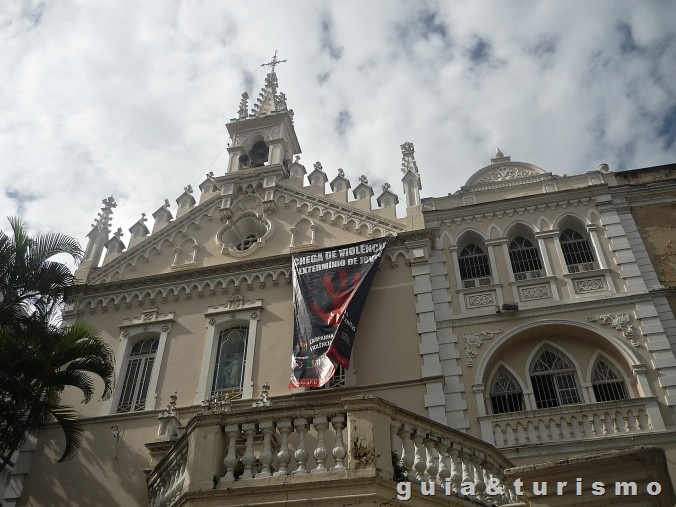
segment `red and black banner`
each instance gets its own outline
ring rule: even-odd
[[[289,387],[321,387],[332,378],[337,363],[348,369],[354,338],[364,304],[376,273],[377,267],[389,238],[381,238],[360,243],[292,255],[294,322],[294,334],[292,358],[292,372]]]

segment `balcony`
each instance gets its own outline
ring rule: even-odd
[[[657,437],[665,429],[655,397],[587,404],[568,405],[554,408],[541,409],[485,416],[479,418],[484,439],[504,451],[507,456],[524,456],[541,454],[538,448],[548,447],[544,452],[553,453],[552,446],[559,446],[565,451],[614,448],[623,445],[619,440],[628,439],[627,445],[637,445],[650,443],[652,437]],[[583,440],[584,447],[577,448]]]
[[[513,465],[491,445],[372,396],[354,396],[335,400],[256,407],[240,406],[225,410],[209,410],[192,418],[188,423],[183,434],[149,474],[147,480],[151,506],[248,505],[344,505],[347,498],[351,505],[397,503],[397,481],[412,483],[411,505],[505,505],[516,500],[511,485],[503,484],[504,471]],[[436,496],[424,496],[421,491],[429,488],[430,482],[436,484]]]

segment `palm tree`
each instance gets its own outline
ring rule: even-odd
[[[83,252],[78,242],[72,237],[57,233],[47,233],[29,237],[27,229],[17,217],[9,217],[9,221],[13,235],[9,236],[0,230],[0,327],[13,326],[36,312],[51,316],[63,301],[68,290],[74,286],[76,280],[66,265],[60,262],[50,261],[52,257],[61,254],[69,254],[77,264],[82,258]]]
[[[85,403],[91,400],[94,393],[94,376],[103,380],[103,398],[110,397],[114,387],[114,364],[112,350],[100,337],[96,329],[84,322],[65,327],[58,323],[61,306],[75,279],[64,264],[48,260],[58,253],[68,253],[77,261],[82,257],[78,242],[66,235],[51,233],[31,238],[19,219],[9,219],[14,237],[9,237],[0,231],[0,356],[2,363],[0,370],[0,472],[10,462],[12,454],[22,445],[28,434],[38,432],[52,417],[60,424],[65,436],[65,448],[59,462],[73,457],[82,441],[83,431],[77,419],[78,414],[72,407],[59,405],[59,395],[68,387],[75,387],[82,391]]]

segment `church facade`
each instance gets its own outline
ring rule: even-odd
[[[510,470],[533,478],[551,471],[536,464],[647,445],[660,447],[673,462],[676,435],[676,328],[673,313],[637,226],[641,221],[627,201],[638,195],[626,180],[603,165],[589,173],[561,177],[498,153],[454,195],[421,199],[422,181],[411,142],[401,145],[404,216],[398,216],[399,197],[387,183],[376,194],[364,175],[351,182],[341,168],[331,177],[318,161],[309,171],[299,160],[301,151],[289,109],[273,68],[252,107],[243,93],[237,116],[228,123],[228,161],[221,174],[209,173],[196,191],[186,185],[173,208],[168,200],[153,213],[152,229],[144,216],[130,228],[129,242],[111,228],[115,199],[105,199],[76,275],[82,284],[77,297],[64,311],[65,320],[85,319],[96,326],[116,353],[116,395],[104,402],[79,405],[76,393],[66,393],[62,402],[78,406],[87,434],[76,459],[59,465],[60,429],[51,425],[20,453],[3,505],[312,505],[396,503],[417,505],[538,504],[533,495],[517,496]],[[389,238],[359,323],[349,368],[337,367],[333,378],[322,388],[289,389],[294,328],[292,256],[298,253],[352,246],[373,238]],[[652,482],[661,484],[664,506],[674,498],[668,469],[657,457],[650,466],[631,467],[643,497]],[[674,202],[673,171],[655,178],[662,202]],[[396,482],[414,484],[408,499]],[[438,486],[436,496],[421,488],[430,481]],[[650,203],[651,189],[640,194]]]

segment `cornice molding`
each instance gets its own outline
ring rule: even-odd
[[[450,208],[430,210],[424,210],[426,221],[451,221],[458,225],[475,221],[490,220],[504,216],[521,216],[527,213],[533,214],[537,211],[543,212],[549,209],[565,208],[569,206],[576,207],[580,205],[587,206],[597,194],[608,194],[607,184],[591,187],[562,190],[555,192],[516,197]],[[443,225],[451,225],[450,222]]]
[[[532,317],[548,316],[554,314],[559,314],[582,310],[616,307],[618,306],[648,301],[652,299],[651,294],[645,293],[646,294],[628,295],[617,295],[611,298],[600,300],[593,300],[581,302],[572,301],[535,308],[519,310],[516,312],[503,312],[492,315],[469,317],[458,317],[437,322],[437,328],[449,328],[474,325],[478,324],[503,323],[503,326],[510,321],[518,321],[525,318]]]

